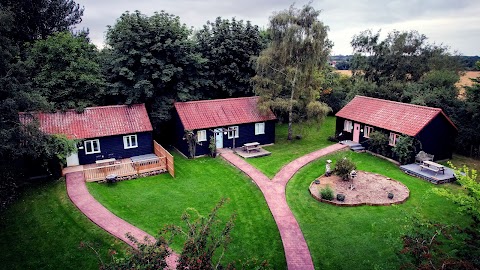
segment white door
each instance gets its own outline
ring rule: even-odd
[[[75,152],[73,153],[69,156],[66,158],[67,163],[67,167],[74,166],[78,166],[79,164],[78,152]]]
[[[215,134],[216,144],[216,148],[219,149],[223,148],[223,130],[221,129],[216,129],[214,130]]]

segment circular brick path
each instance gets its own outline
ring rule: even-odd
[[[349,146],[336,144],[331,146],[321,149],[301,157],[291,162],[282,168],[271,180],[258,170],[236,155],[231,150],[225,149],[218,149],[222,157],[241,170],[249,176],[255,182],[262,192],[265,198],[279,230],[284,248],[288,270],[309,270],[314,268],[308,247],[298,224],[286,201],[285,190],[286,185],[293,175],[301,168],[307,164],[325,155],[338,151]],[[66,180],[67,192],[71,200],[78,208],[82,212],[93,222],[106,231],[135,248],[135,245],[125,235],[129,233],[139,240],[147,239],[154,240],[153,236],[150,235],[113,214],[96,200],[88,191],[82,172],[73,172],[66,174]],[[177,262],[178,254],[172,253],[167,259],[167,263],[170,269],[175,269]]]

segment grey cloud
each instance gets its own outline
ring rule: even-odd
[[[312,6],[323,11],[319,18],[330,27],[330,38],[335,44],[333,52],[347,54],[352,52],[349,43],[353,35],[362,30],[369,29],[376,30],[381,29],[388,30],[393,27],[400,30],[410,30],[415,29],[431,38],[438,43],[445,43],[467,55],[476,55],[480,54],[477,44],[480,44],[480,24],[476,19],[480,13],[480,1],[474,0],[395,0],[391,1],[373,0],[314,0]],[[90,28],[90,37],[95,44],[100,45],[104,40],[104,34],[108,25],[113,25],[123,12],[138,10],[145,14],[150,15],[157,11],[164,10],[169,13],[179,16],[182,22],[196,29],[201,28],[208,20],[213,21],[216,17],[229,18],[234,17],[240,20],[249,21],[262,27],[267,27],[268,19],[274,11],[280,11],[286,9],[292,4],[294,0],[269,0],[219,1],[207,0],[203,1],[185,0],[168,1],[164,0],[140,0],[136,1],[126,0],[78,0],[80,4],[86,6],[82,24],[78,28],[86,27]],[[426,26],[422,23],[416,23],[430,20],[437,21],[443,19],[451,25],[446,29],[430,25]],[[461,19],[472,18],[472,25],[465,26],[461,24]],[[303,6],[308,0],[295,1],[297,7]]]

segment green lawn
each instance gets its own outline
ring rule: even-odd
[[[276,134],[275,145],[264,147],[263,148],[273,153],[272,155],[264,157],[247,159],[248,162],[257,168],[270,178],[271,178],[285,165],[299,157],[332,144],[332,142],[328,141],[328,137],[334,135],[335,125],[335,117],[326,117],[325,121],[321,124],[312,124],[302,125],[294,124],[294,135],[298,134],[302,136],[302,139],[289,141],[287,139],[288,124],[276,124]]]
[[[377,158],[365,153],[359,154],[348,151],[344,151],[325,157],[305,167],[294,176],[287,186],[287,200],[299,223],[309,246],[316,269],[398,269],[400,265],[396,254],[401,248],[400,236],[409,226],[405,216],[417,214],[439,222],[453,224],[467,224],[468,219],[459,214],[455,205],[430,191],[434,188],[441,188],[458,189],[457,185],[452,184],[437,186],[405,174],[394,165],[387,161]],[[410,189],[410,198],[403,204],[396,206],[380,206],[338,207],[318,202],[310,197],[308,186],[315,178],[324,173],[324,166],[326,159],[337,160],[345,156],[351,158],[356,162],[358,169],[382,174],[402,182]]]
[[[0,258],[2,269],[98,269],[99,261],[93,252],[88,249],[80,249],[79,246],[82,241],[88,241],[95,244],[96,249],[101,253],[103,260],[107,260],[109,248],[121,252],[128,246],[100,229],[76,209],[67,196],[64,180],[39,186],[32,187],[23,194],[23,196],[3,213],[0,220]]]
[[[225,261],[254,258],[267,259],[275,269],[284,269],[286,264],[283,252],[283,248],[278,230],[261,192],[245,175],[221,159],[203,158],[188,160],[175,154],[175,167],[176,177],[172,178],[167,174],[129,181],[120,182],[112,186],[94,183],[89,183],[88,187],[91,194],[112,212],[129,222],[151,234],[155,235],[163,226],[168,224],[183,225],[181,218],[182,213],[188,208],[194,208],[204,215],[210,212],[216,203],[223,197],[231,199],[220,211],[222,219],[226,220],[234,211],[238,214],[232,234],[233,240],[226,255]],[[172,244],[174,250],[179,251],[181,247],[179,241]]]

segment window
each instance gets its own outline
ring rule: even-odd
[[[123,137],[124,146],[124,150],[125,149],[135,148],[138,147],[137,136],[138,135],[128,135]]]
[[[95,140],[88,140],[84,141],[85,153],[85,154],[89,154],[100,153],[100,144],[98,139],[93,139]]]
[[[228,128],[228,139],[237,138],[239,137],[239,127],[237,126],[232,126]]]
[[[198,142],[207,141],[206,130],[201,130],[197,131],[197,140]]]
[[[389,145],[394,146],[395,146],[397,141],[399,137],[399,135],[391,132],[389,138]]]
[[[370,137],[370,133],[373,131],[373,127],[367,126],[365,126],[364,129],[364,136],[365,138],[369,138]]]
[[[344,122],[344,131],[351,132],[352,132],[353,126],[353,125],[352,121],[346,120]]]
[[[265,134],[265,123],[255,123],[255,135],[264,134]]]

